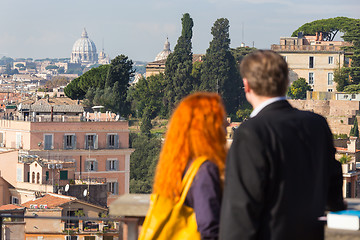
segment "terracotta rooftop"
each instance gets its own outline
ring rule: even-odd
[[[30,205],[47,205],[47,208],[56,208],[64,204],[72,201],[77,199],[75,197],[71,197],[62,195],[54,194],[50,193],[52,194],[46,194],[44,197],[34,200],[23,203],[22,206],[29,208],[32,206]]]
[[[10,204],[6,204],[8,205],[4,205],[0,206],[0,211],[10,210],[23,209],[24,209],[24,207],[16,205]]]
[[[349,150],[347,148],[339,147],[335,147],[337,151],[344,151],[345,152]],[[358,149],[356,149],[356,152],[360,152],[360,150]]]

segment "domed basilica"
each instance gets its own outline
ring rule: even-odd
[[[80,39],[77,40],[74,44],[72,50],[71,58],[70,62],[73,63],[78,63],[82,65],[90,65],[99,63],[100,64],[106,64],[110,63],[110,61],[109,57],[105,54],[103,50],[100,53],[100,57],[98,57],[96,46],[94,42],[89,38],[85,28],[84,29]]]
[[[170,48],[170,44],[168,40],[168,38],[167,38],[164,45],[164,49],[156,56],[155,61],[163,60],[168,59],[166,58],[170,55],[171,51]]]

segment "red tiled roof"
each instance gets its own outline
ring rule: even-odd
[[[0,211],[8,210],[23,209],[24,207],[16,205],[10,204],[6,204],[8,205],[4,205],[0,206]]]
[[[53,208],[58,207],[68,202],[70,202],[76,199],[76,198],[62,195],[52,194],[46,194],[44,197],[34,200],[23,203],[22,206],[29,208],[30,208],[31,205],[47,205],[47,208]]]
[[[339,147],[335,147],[337,151],[343,151],[345,152],[349,149],[345,148]],[[360,150],[358,149],[356,149],[356,152],[359,152]]]

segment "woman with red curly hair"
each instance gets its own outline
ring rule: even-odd
[[[219,224],[222,187],[222,181],[224,172],[226,153],[226,115],[223,103],[219,95],[214,93],[207,93],[201,92],[190,95],[184,99],[173,113],[157,167],[153,188],[153,192],[176,201],[180,197],[182,179],[187,169],[194,160],[200,157],[205,156],[207,160],[200,167],[193,181],[190,189],[186,197],[185,204],[194,209],[198,229],[202,239],[217,239]]]

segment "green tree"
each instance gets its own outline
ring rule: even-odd
[[[151,134],[152,125],[149,111],[151,111],[147,108],[146,108],[142,117],[141,126],[140,124],[140,129],[141,133],[147,136],[150,136]]]
[[[129,85],[130,79],[134,73],[132,60],[128,59],[128,57],[124,55],[119,55],[111,61],[110,67],[106,78],[105,87],[111,87],[113,91],[113,96],[116,100],[116,103],[112,106],[114,106],[112,110],[126,116],[130,113],[130,104],[127,100],[127,93]]]
[[[52,70],[60,68],[59,67],[55,65],[49,65],[44,68],[47,70]]]
[[[245,108],[243,109],[239,109],[236,113],[236,115],[239,120],[239,121],[243,121],[249,118],[252,111],[252,109],[250,108]]]
[[[165,67],[166,85],[164,100],[169,116],[173,109],[180,100],[191,92],[194,88],[193,83],[191,78],[192,68],[192,42],[191,44],[192,34],[193,21],[188,13],[185,13],[182,18],[182,33],[178,40],[173,52],[168,56]]]
[[[59,75],[60,74],[64,74],[65,70],[64,67],[60,67],[58,70]]]
[[[110,65],[103,65],[96,68],[94,68],[88,71],[84,74],[77,78],[71,81],[64,90],[65,94],[69,97],[73,99],[83,99],[89,88],[98,89],[96,88],[104,89],[105,85],[106,78],[109,70]],[[75,94],[76,98],[72,98]],[[75,92],[76,94],[72,93]]]
[[[350,136],[359,137],[359,135],[358,122],[356,116],[354,122],[353,126],[350,131],[350,135],[349,133]]]
[[[360,84],[351,84],[353,85],[349,85],[345,87],[344,88],[344,92],[351,93],[360,93]]]
[[[120,55],[113,59],[109,65],[103,65],[91,69],[81,76],[73,80],[64,90],[65,95],[73,99],[82,99],[85,97],[89,97],[85,103],[89,106],[101,104],[106,108],[103,110],[111,110],[112,112],[116,112],[124,116],[129,115],[130,104],[127,100],[127,93],[130,79],[133,75],[134,71],[132,68],[133,62],[123,55]],[[87,94],[89,90],[91,93]]]
[[[350,73],[351,79],[352,84],[360,84],[360,19],[352,20],[352,24],[349,24],[344,27],[345,31],[343,38],[345,41],[353,43],[352,44],[352,46],[346,47],[344,50],[349,51],[354,53],[350,56],[351,60],[351,66],[347,69]]]
[[[310,85],[306,82],[305,78],[299,78],[299,79],[293,82],[290,87],[288,91],[288,96],[292,98],[293,99],[306,99],[306,92],[311,90],[311,89]]]
[[[297,37],[299,32],[301,32],[305,35],[314,35],[318,32],[321,32],[323,34],[324,40],[329,41],[333,41],[333,40],[338,32],[346,32],[346,27],[352,24],[355,19],[344,17],[338,17],[334,18],[324,19],[314,21],[303,25],[293,32],[292,37]]]
[[[207,50],[201,71],[201,77],[200,90],[214,92],[218,92],[222,97],[228,113],[235,113],[239,105],[239,94],[241,86],[240,76],[236,67],[236,62],[230,50],[229,25],[229,20],[225,18],[221,18],[216,20],[211,30],[213,38],[208,49]]]
[[[72,99],[83,99],[86,93],[86,92],[82,90],[79,86],[79,78],[76,78],[69,84],[64,88],[64,92],[66,96]]]
[[[340,68],[336,68],[334,71],[334,82],[336,82],[336,90],[340,92],[344,91],[345,87],[350,84],[349,81],[349,75],[347,69],[344,67]]]
[[[143,134],[139,134],[131,137],[132,140],[131,145],[135,150],[130,157],[130,193],[150,193],[152,188],[153,180],[156,166],[161,148],[161,139],[156,137],[149,137]]]
[[[139,116],[142,118],[146,108],[147,115],[150,119],[154,119],[155,117],[160,116],[165,117],[165,110],[162,103],[164,95],[165,75],[161,73],[156,75],[150,76],[146,78],[140,78],[137,84],[132,87],[131,96],[131,101],[134,102],[134,111],[137,111]]]
[[[193,80],[194,90],[197,91],[199,90],[199,88],[201,80],[201,71],[203,64],[203,62],[201,61],[197,61],[193,63],[192,74],[191,72],[191,77]]]
[[[15,65],[15,67],[20,68],[25,68],[25,65],[21,63],[19,63]]]
[[[257,51],[257,48],[251,47],[237,47],[239,48],[231,49],[231,52],[238,64],[239,63],[242,61],[242,60],[246,55],[251,53],[255,51],[256,49]]]

